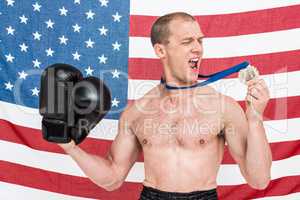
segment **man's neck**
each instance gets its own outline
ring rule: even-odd
[[[197,87],[198,82],[197,81],[191,82],[185,82],[171,81],[167,79],[168,80],[161,79],[161,84],[164,85],[165,89],[170,91],[179,90],[177,91],[182,90],[182,91],[185,90],[191,90],[196,87]]]
[[[194,91],[195,88],[178,89],[168,89],[166,88],[166,84],[164,83],[165,84],[161,84],[161,88],[162,96],[175,97],[179,98],[181,97],[185,97],[191,95]]]

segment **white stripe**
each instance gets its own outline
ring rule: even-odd
[[[280,73],[270,74],[261,76],[265,81],[269,88],[270,92],[271,98],[277,98],[293,96],[300,96],[300,88],[297,84],[300,80],[300,71],[293,71],[295,72]],[[246,95],[247,90],[245,85],[240,82],[238,78],[234,78],[230,79],[222,79],[218,81],[211,84],[210,85],[214,87],[217,91],[223,94],[233,97],[236,101],[244,100]],[[160,83],[158,80],[140,80],[130,79],[128,85],[128,99],[133,100],[138,99],[145,95],[149,91]]]
[[[39,110],[37,109],[27,107],[9,103],[2,101],[0,101],[0,119],[3,119],[9,121],[14,124],[30,128],[37,129],[41,129],[41,125],[42,117],[39,113]],[[117,122],[118,124],[118,120],[104,119],[91,131],[91,132],[88,137],[106,139],[114,139],[118,127]]]
[[[267,137],[269,143],[294,141],[299,140],[300,140],[299,128],[300,126],[300,118],[295,118],[286,120],[280,120],[264,121],[264,125]]]
[[[164,14],[172,12],[179,11],[187,12],[193,15],[205,15],[224,14],[244,12],[251,11],[274,8],[295,5],[300,4],[300,0],[288,0],[290,1],[282,0],[259,0],[237,1],[235,0],[219,1],[216,3],[212,3],[208,0],[184,0],[186,1],[178,0],[142,0],[131,0],[130,9],[130,15],[141,15],[160,16]]]
[[[294,193],[290,194],[282,196],[272,196],[260,198],[255,198],[255,200],[299,200],[300,198],[300,193]]]
[[[61,194],[32,188],[3,182],[0,182],[0,199],[18,200],[22,199],[27,200],[39,200],[43,199],[50,200],[93,200],[89,198],[87,198],[79,197]]]
[[[40,129],[41,118],[36,109],[25,107],[19,106],[1,101],[0,102],[0,118],[11,122],[17,125],[36,129]],[[300,126],[300,118],[292,118],[294,119],[275,120],[265,121],[264,124],[269,142],[279,142],[299,140],[300,138],[300,134],[298,134],[298,130]],[[116,137],[118,128],[118,120],[103,120],[93,129],[88,137],[104,140],[112,140]],[[286,104],[276,105],[276,109],[279,110],[273,112],[278,113],[287,112],[287,102]],[[13,116],[20,116],[17,118]]]
[[[15,104],[9,103],[4,101],[0,101],[0,119],[4,119],[18,125],[23,126],[30,128],[42,129],[41,128],[41,117],[39,114],[39,110],[28,107],[22,106]]]
[[[271,175],[271,180],[274,180],[282,177],[289,176],[295,176],[300,175],[300,172],[298,167],[300,162],[300,155],[295,155],[297,156],[293,156],[286,159],[275,161],[272,162]],[[245,181],[240,172],[238,165],[234,164],[222,164],[220,168],[218,175],[217,180],[218,185],[232,185],[243,184],[246,182]]]
[[[242,56],[262,54],[280,52],[300,49],[300,42],[299,38],[300,32],[300,28],[296,28],[298,29],[293,29],[263,33],[244,35],[225,37],[210,38],[206,38],[203,40],[204,58],[221,58]],[[129,37],[129,58],[157,58],[151,45],[150,38],[146,37]]]
[[[61,154],[39,151],[31,149],[29,147],[22,145],[4,141],[0,141],[0,152],[10,152],[5,154],[4,153],[0,154],[0,160],[6,161],[32,167],[59,173],[71,175],[76,176],[86,177],[83,173],[75,163],[69,156]],[[299,155],[278,161],[273,161],[272,170],[272,179],[276,179],[281,177],[290,176],[300,175],[299,167],[300,160],[300,156]],[[218,185],[232,185],[241,184],[245,183],[244,179],[240,174],[238,166],[235,164],[222,164],[217,178]],[[125,181],[134,182],[142,182],[144,179],[144,162],[138,162],[134,164],[134,165]]]
[[[1,153],[0,160],[8,161],[10,162],[19,164],[36,168],[38,168],[54,172],[76,176],[86,177],[85,175],[72,159],[71,157],[65,154],[61,154],[49,152],[40,151],[38,150],[32,149],[24,145],[12,143],[6,141],[0,140],[0,146],[1,152],[10,152],[8,153]]]

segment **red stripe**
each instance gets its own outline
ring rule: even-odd
[[[272,180],[268,186],[265,190],[255,190],[251,188],[247,185],[245,184],[237,186],[224,186],[218,187],[218,190],[220,199],[224,200],[241,199],[249,199],[266,197],[271,196],[279,196],[291,194],[296,192],[300,192],[300,176],[289,176],[287,177],[283,177],[278,179]]]
[[[270,143],[270,149],[271,147],[273,161],[285,159],[291,157],[291,156],[300,155],[300,140],[298,140],[294,141],[282,142]],[[224,156],[222,162],[222,164],[234,164],[235,162],[229,152],[229,150],[226,145],[224,151]]]
[[[270,99],[265,110],[264,115],[264,119],[265,121],[274,120],[279,120],[295,118],[299,118],[300,116],[300,111],[298,112],[300,105],[300,96],[289,96],[291,97],[276,98]],[[245,101],[240,101],[237,103],[239,103],[244,110],[245,110]]]
[[[300,28],[300,20],[299,16],[300,10],[300,5],[295,6],[291,6],[261,10],[248,12],[229,14],[214,15],[200,16],[196,16],[202,30],[207,37],[220,37],[238,35],[250,34],[283,30],[287,29]],[[152,16],[130,15],[130,36],[149,37],[151,28],[152,25],[157,18],[157,16]]]
[[[65,154],[58,146],[58,145],[44,141],[41,136],[41,131],[14,125],[4,120],[0,120],[0,133],[1,131],[0,139],[3,140],[28,146],[33,149],[49,152],[53,152],[58,153]],[[270,144],[273,155],[273,160],[279,160],[287,158],[294,155],[300,155],[300,140],[296,140],[294,141],[280,142],[272,143]],[[112,141],[108,140],[103,140],[88,138],[79,146],[87,152],[101,156],[105,156],[111,145]],[[230,154],[229,153],[227,146],[226,146],[224,151],[224,155],[222,164],[231,164],[235,163]],[[142,152],[137,161],[142,162],[144,161]]]
[[[16,164],[0,161],[0,181],[16,184],[63,194],[92,198],[103,199],[138,199],[142,187],[142,183],[134,183],[126,182],[117,191],[107,192],[94,184],[86,178],[61,174]],[[252,189],[246,184],[231,186],[218,186],[218,196],[222,199],[226,200],[239,199],[249,199],[263,197],[267,196],[284,195],[290,194],[296,192],[300,192],[300,176],[290,176],[272,180],[267,188],[261,191]]]
[[[201,65],[201,69],[200,73],[208,74],[226,69],[231,66],[235,65],[244,61],[248,61],[254,66],[258,68],[261,74],[272,74],[276,73],[289,72],[293,71],[300,70],[300,50],[291,51],[275,53],[256,55],[238,57],[224,58],[203,59]],[[129,58],[128,65],[128,73],[130,79],[155,80],[160,80],[162,73],[162,66],[159,59],[133,58]],[[237,77],[236,73],[235,75],[229,77]]]
[[[16,143],[18,144],[22,144],[34,149],[44,151],[56,153],[60,153],[64,154],[64,152],[57,144],[45,141],[42,137],[42,132],[38,129],[34,129],[13,124],[8,121],[0,119],[0,140],[3,140]],[[91,153],[104,156],[108,150],[111,144],[111,140],[102,140],[91,138],[86,138],[79,146],[89,153]]]
[[[87,178],[80,177],[57,173],[39,169],[16,164],[2,161],[0,161],[0,181],[16,184],[48,191],[70,195],[77,196],[100,199],[138,199],[138,191],[140,191],[141,185],[134,183],[125,183],[122,187],[117,190],[112,192],[108,192],[94,184]]]

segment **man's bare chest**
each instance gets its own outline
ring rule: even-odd
[[[168,113],[159,111],[155,114],[151,114],[145,115],[139,118],[135,124],[135,132],[141,144],[148,147],[159,146],[159,147],[173,145],[178,145],[188,147],[192,147],[201,145],[203,146],[208,144],[217,139],[223,127],[222,117],[217,113],[204,114],[200,114],[197,112],[193,112],[188,114],[184,113]]]

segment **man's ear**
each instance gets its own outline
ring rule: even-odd
[[[166,53],[165,46],[161,44],[157,43],[156,43],[153,48],[154,48],[155,54],[161,59],[166,57]]]

